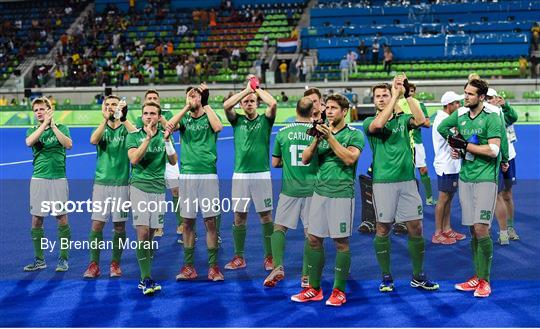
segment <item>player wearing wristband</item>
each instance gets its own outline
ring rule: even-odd
[[[66,177],[66,149],[72,149],[72,143],[69,130],[65,125],[54,123],[54,110],[48,98],[37,98],[32,103],[32,110],[39,125],[29,128],[26,133],[26,145],[32,148],[33,158],[33,172],[30,184],[30,212],[32,216],[31,233],[34,249],[34,262],[24,267],[24,271],[34,271],[43,269],[47,267],[41,245],[41,240],[44,236],[43,223],[44,219],[50,212],[42,208],[45,202],[60,202],[65,204],[68,200],[68,185]],[[68,222],[67,212],[63,209],[58,212],[54,210],[49,214],[56,217],[58,225],[58,238],[62,241],[71,239],[71,232]],[[61,247],[56,272],[64,272],[68,270],[68,250]]]
[[[245,89],[227,99],[224,104],[225,113],[233,128],[234,134],[235,158],[235,164],[232,185],[232,198],[243,202],[234,202],[234,224],[233,228],[234,248],[234,257],[225,267],[225,269],[235,270],[246,266],[244,255],[244,247],[246,235],[247,213],[250,201],[254,202],[255,210],[259,214],[262,230],[265,257],[264,264],[265,269],[269,271],[273,269],[273,265],[271,245],[271,237],[273,232],[272,215],[272,184],[270,174],[269,157],[270,137],[276,114],[277,103],[273,97],[266,91],[260,88],[257,78],[253,76],[248,76],[248,81]],[[259,104],[259,98],[268,105],[263,115],[256,111]],[[244,114],[237,113],[234,108],[239,102]]]
[[[158,127],[158,123],[161,117],[161,109],[159,104],[152,102],[142,105],[142,119],[145,127],[129,134],[127,140],[128,157],[132,166],[132,175],[130,179],[130,197],[132,204],[133,223],[137,232],[138,245],[136,253],[141,273],[141,280],[139,287],[145,295],[150,295],[157,291],[161,290],[161,286],[152,279],[151,274],[152,260],[154,256],[154,248],[153,237],[155,230],[163,227],[165,208],[165,163],[167,162],[173,165],[177,162],[177,156],[174,148],[170,130],[161,131]],[[159,205],[157,211],[148,210],[150,203]]]
[[[101,212],[92,212],[91,232],[89,236],[90,246],[90,262],[83,276],[85,278],[96,278],[100,276],[99,262],[100,258],[100,250],[99,245],[103,240],[103,229],[110,216],[114,226],[112,259],[110,266],[110,277],[120,277],[122,273],[120,265],[122,250],[120,246],[124,244],[126,237],[125,225],[128,216],[128,212],[119,212],[111,209],[111,205],[106,202],[114,200],[118,203],[129,201],[129,175],[130,165],[126,147],[127,135],[137,129],[127,119],[128,108],[125,101],[120,101],[119,97],[112,95],[105,98],[102,104],[102,110],[103,120],[93,132],[90,138],[90,143],[97,146],[97,159],[92,198],[92,202],[101,204],[104,208]]]

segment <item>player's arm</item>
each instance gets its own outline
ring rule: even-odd
[[[128,150],[128,157],[132,165],[136,165],[141,161],[145,154],[150,143],[151,137],[152,136],[148,135],[146,137],[141,144],[137,148],[133,147]]]
[[[183,108],[168,121],[165,120],[166,124],[163,126],[170,130],[172,128],[176,128],[184,115],[188,112],[190,108],[190,104],[188,102]]]
[[[406,100],[409,107],[413,116],[409,122],[409,125],[413,127],[419,127],[424,125],[426,120],[426,119],[422,110],[420,107],[419,102],[411,96],[407,94]]]
[[[108,119],[106,118],[105,117],[102,121],[94,131],[91,136],[90,139],[90,143],[94,145],[96,145],[100,142],[103,135],[104,134]]]
[[[439,133],[444,139],[448,139],[448,137],[452,134],[451,129],[457,127],[458,121],[457,123],[458,117],[458,112],[457,110],[448,117],[441,121],[437,129]]]
[[[314,137],[312,142],[309,146],[309,147],[305,149],[302,153],[302,163],[306,165],[310,163],[314,155],[316,155],[318,145],[320,141],[319,137]]]
[[[506,102],[501,97],[502,103],[501,107],[504,115],[504,119],[507,126],[511,125],[517,121],[518,119],[518,114],[513,107],[512,107]]]
[[[236,112],[234,108],[244,97],[254,92],[249,86],[247,88],[236,94],[235,94],[229,98],[224,102],[224,110],[228,121],[232,123],[232,122],[236,121],[237,117]]]
[[[420,103],[420,107],[424,115],[425,119],[423,126],[423,127],[428,128],[432,127],[431,126],[430,118],[429,117],[427,111],[427,109],[423,103]]]
[[[323,138],[327,139],[329,145],[333,151],[343,162],[347,166],[351,166],[355,164],[359,157],[361,152],[357,147],[353,146],[344,147],[344,146],[340,144],[332,133],[330,128],[325,124],[323,125],[317,125],[316,128],[323,134]]]
[[[265,104],[267,104],[267,108],[265,112],[266,117],[273,120],[276,117],[277,103],[273,96],[265,90],[261,89],[262,88],[257,88],[256,91],[255,91]]]
[[[391,99],[388,105],[377,115],[376,115],[374,119],[368,127],[369,133],[373,133],[372,134],[380,132],[384,127],[392,115],[396,104],[399,97],[403,94],[404,90],[403,85],[402,87],[403,79],[400,77],[395,77],[392,85],[392,89],[391,94],[392,94]],[[401,86],[398,86],[398,82],[401,82]]]
[[[51,117],[50,126],[53,132],[62,146],[66,149],[71,149],[73,145],[72,142],[71,138],[69,137],[61,131],[55,123],[51,112]]]
[[[498,114],[494,114],[486,119],[486,130],[488,137],[488,144],[480,145],[476,142],[469,142],[472,138],[467,141],[460,135],[455,136],[453,135],[449,136],[448,141],[449,145],[453,148],[463,150],[472,154],[494,158],[498,157],[500,153],[506,151],[500,149],[505,145],[501,145],[502,141],[501,137],[505,132],[503,126],[502,119]]]
[[[170,139],[171,133],[172,130],[168,129],[166,129],[164,135],[165,145],[165,149],[167,156],[168,163],[171,165],[176,165],[178,159],[177,156],[176,151],[172,142]]]
[[[273,155],[272,158],[272,167],[277,168],[279,168],[283,167],[283,162],[281,157],[278,157]]]
[[[27,146],[30,147],[31,147],[38,142],[41,135],[47,128],[49,124],[45,120],[38,128],[27,137],[25,141]]]
[[[500,149],[500,138],[492,138],[488,139],[488,145],[477,145],[472,143],[468,143],[465,149],[466,151],[476,155],[480,155],[495,158],[499,155]]]
[[[218,133],[223,130],[223,125],[221,121],[214,110],[213,110],[211,106],[207,105],[203,107],[203,108],[208,117],[209,122],[214,132]]]

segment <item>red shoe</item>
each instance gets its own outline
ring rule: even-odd
[[[456,284],[454,285],[455,289],[462,291],[475,291],[479,285],[479,281],[477,276],[476,275],[474,276],[465,282],[463,283]]]
[[[336,288],[334,288],[330,297],[326,302],[326,305],[331,306],[341,306],[346,303],[346,298],[345,293],[340,290]]]
[[[440,234],[436,234],[432,236],[432,243],[437,244],[449,245],[452,244],[456,243],[456,240],[441,233]]]
[[[100,276],[100,271],[99,266],[96,262],[92,261],[86,270],[83,275],[84,278],[88,278],[92,279],[96,278]]]
[[[271,256],[266,256],[264,259],[264,266],[266,271],[272,271],[274,267],[273,264],[273,257]]]
[[[192,280],[196,279],[198,275],[193,265],[186,265],[182,267],[179,273],[176,277],[176,279],[177,281],[182,280]]]
[[[208,279],[215,282],[218,281],[224,281],[224,276],[217,265],[210,267],[208,273]]]
[[[268,275],[264,281],[263,285],[267,287],[275,287],[276,284],[283,279],[285,275],[283,266],[280,266],[272,270],[272,272]]]
[[[120,277],[122,276],[122,272],[120,266],[116,261],[112,261],[110,265],[110,277]]]
[[[311,287],[308,287],[303,290],[298,294],[292,296],[291,299],[293,301],[302,303],[310,301],[321,301],[323,298],[323,294],[322,289],[317,290]]]
[[[444,232],[441,234],[447,237],[455,239],[456,241],[460,241],[466,239],[466,235],[460,233],[453,230],[448,230],[450,231]]]
[[[475,291],[474,294],[475,297],[478,297],[483,298],[488,297],[491,293],[491,288],[489,282],[483,279],[480,279],[479,282],[478,286]]]
[[[230,262],[225,265],[225,269],[230,270],[234,270],[247,267],[246,266],[246,263],[243,257],[238,256],[234,256],[234,257]]]

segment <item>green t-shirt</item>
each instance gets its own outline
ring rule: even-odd
[[[61,144],[51,128],[47,128],[41,135],[38,142],[37,142],[32,146],[33,160],[33,178],[56,179],[66,177],[66,150]],[[57,127],[65,136],[70,137],[70,133],[68,128],[61,124],[56,124]],[[26,137],[30,136],[33,132],[37,130],[39,126],[35,126],[28,129],[26,133]]]
[[[162,109],[161,114],[168,122],[173,116],[172,111],[168,110],[163,110]],[[138,116],[136,119],[135,126],[138,128],[143,128],[144,125],[142,120],[142,116]],[[158,122],[158,128],[159,130],[163,130],[164,129],[160,122]]]
[[[164,177],[165,173],[165,165],[168,160],[166,155],[164,137],[163,131],[159,130],[151,139],[145,154],[138,164],[132,166],[132,175],[129,183],[142,191],[149,193],[165,193],[165,181]],[[127,138],[127,149],[138,148],[142,143],[146,137],[146,132],[142,129],[138,130],[138,131],[130,133]]]
[[[96,146],[97,154],[97,160],[95,174],[95,183],[101,185],[128,185],[129,179],[130,162],[127,153],[126,143],[129,132],[123,124],[114,129],[107,124],[105,130],[101,139]]]
[[[263,114],[259,114],[255,119],[249,120],[244,114],[236,114],[237,117],[235,121],[231,122],[234,134],[235,158],[235,164],[234,173],[249,173],[266,172],[270,170],[269,159],[270,137],[274,119],[270,119]]]
[[[322,140],[319,144],[317,150],[317,154],[319,165],[315,187],[315,192],[322,196],[333,198],[354,198],[354,185],[356,174],[357,162],[351,166],[347,166],[334,152],[326,140]],[[365,145],[364,137],[360,130],[347,125],[342,129],[333,135],[341,145],[345,147],[353,146],[362,151]]]
[[[363,127],[373,154],[373,160],[372,164],[373,172],[373,183],[390,183],[415,180],[414,165],[413,155],[409,137],[409,131],[415,128],[410,125],[412,115],[401,113],[394,116],[389,120],[381,131],[374,133],[369,133],[369,126],[376,117],[369,117],[363,122]]]
[[[308,197],[313,195],[314,188],[318,167],[318,157],[314,157],[308,166],[302,163],[302,152],[313,142],[313,136],[307,135],[306,130],[313,126],[308,123],[292,123],[280,129],[275,139],[272,156],[281,158],[283,163],[282,184],[282,194],[292,197]]]
[[[412,129],[410,132],[413,144],[423,144],[422,138],[422,134],[421,129],[425,127],[422,126],[415,129]],[[397,102],[405,114],[412,114],[409,106],[406,99],[404,97]],[[424,103],[417,101],[419,100],[413,99],[417,102],[425,117],[428,118],[428,114],[427,109]]]
[[[214,132],[210,124],[207,114],[205,113],[198,118],[194,118],[188,113],[182,117],[180,124],[181,144],[182,149],[180,154],[181,168],[180,172],[183,174],[213,174],[217,173],[216,167],[217,157],[217,143],[218,133]]]
[[[477,135],[479,141],[478,145],[487,145],[490,138],[500,138],[503,134],[503,127],[501,118],[499,114],[490,110],[485,108],[473,119],[470,118],[470,112],[469,108],[463,107],[457,110],[448,117],[442,121],[438,128],[438,132],[445,138],[449,137],[452,128],[457,128],[458,132],[468,141],[473,135]],[[499,171],[499,167],[502,155],[502,150],[498,157],[494,158],[478,155],[473,155],[468,153],[462,161],[460,173],[460,179],[466,182],[476,183],[479,182],[497,182]],[[501,147],[503,143],[501,139]]]

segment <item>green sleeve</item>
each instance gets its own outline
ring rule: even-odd
[[[437,129],[437,130],[445,140],[450,135],[453,133],[449,130],[452,128],[457,127],[458,121],[458,111],[456,110],[448,117],[441,122]]]
[[[375,117],[369,117],[364,120],[363,125],[364,132],[366,135],[366,136],[370,134],[369,129],[369,125],[373,122],[374,118]]]
[[[58,129],[65,135],[70,138],[71,138],[69,128],[67,126],[63,125],[58,125]]]
[[[500,148],[502,157],[501,158],[501,162],[507,163],[509,160],[509,149],[508,140],[506,132],[505,117],[504,117],[501,112],[500,121],[501,132],[500,137]],[[488,135],[491,136],[491,135],[488,129]]]
[[[354,130],[353,134],[349,142],[348,146],[353,146],[357,148],[361,151],[362,151],[365,145],[365,143],[364,136],[360,130]]]
[[[135,127],[140,128],[144,127],[143,126],[143,124],[142,117],[140,116],[136,118],[135,123]]]
[[[137,139],[138,135],[139,134],[131,133],[127,136],[126,144],[128,150],[132,148],[137,148],[139,147]]]
[[[510,126],[518,120],[518,114],[513,107],[512,107],[506,102],[502,107],[502,109],[506,126]]]
[[[424,103],[420,103],[420,107],[424,115],[427,117],[429,116],[428,113],[427,108]]]
[[[275,139],[273,149],[272,156],[277,157],[282,157],[280,137],[282,135],[278,133]]]
[[[30,136],[37,128],[35,127],[30,127],[32,128],[28,128],[26,132],[26,137]]]

